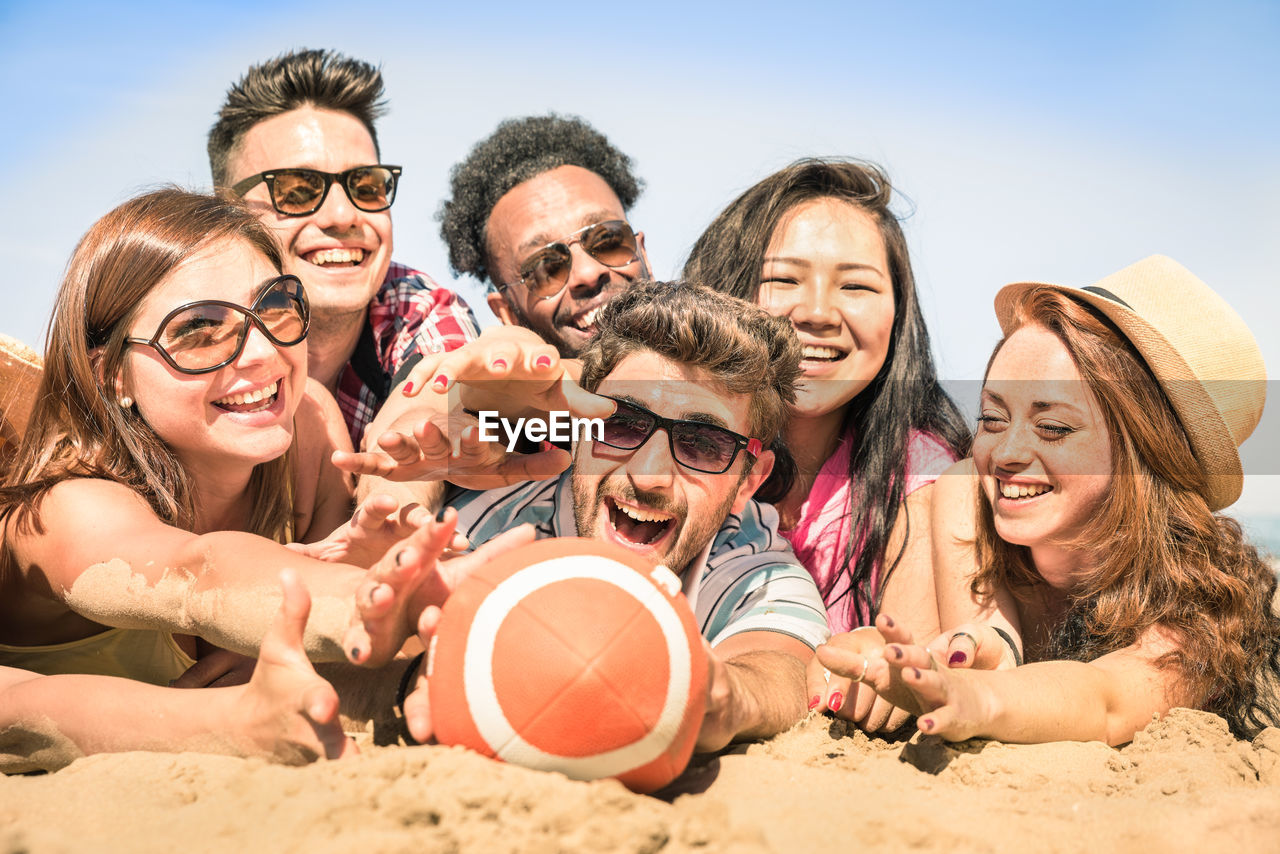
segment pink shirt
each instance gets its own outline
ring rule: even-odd
[[[850,533],[850,494],[849,463],[853,440],[852,433],[846,433],[834,453],[826,460],[801,508],[799,521],[795,528],[779,532],[792,546],[797,557],[813,577],[820,590],[831,590],[824,598],[828,609],[828,624],[833,632],[842,632],[870,622],[870,613],[856,613],[852,596],[847,595],[851,583],[844,556]],[[933,434],[912,430],[908,441],[904,498],[936,479],[957,459],[951,450]],[[879,594],[880,566],[877,561],[870,582],[870,596],[873,600]]]

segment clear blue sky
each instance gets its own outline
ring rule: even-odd
[[[383,64],[392,110],[379,129],[385,158],[407,168],[395,211],[397,258],[450,280],[434,217],[452,164],[504,117],[552,110],[583,115],[632,155],[649,186],[631,217],[645,232],[658,275],[675,275],[696,235],[732,195],[798,156],[850,154],[883,162],[903,192],[907,231],[942,371],[968,405],[997,332],[989,301],[1004,282],[1030,278],[1083,285],[1155,251],[1176,257],[1226,296],[1254,326],[1274,375],[1280,364],[1280,205],[1280,3],[628,3],[567,6],[437,3],[31,3],[0,0],[0,174],[11,200],[0,211],[0,245],[10,263],[0,330],[38,345],[60,272],[78,237],[96,217],[145,186],[166,182],[208,186],[203,138],[226,87],[252,63],[292,47],[331,47]],[[1269,416],[1245,452],[1253,479],[1240,510],[1280,513],[1280,405],[1273,400]],[[491,319],[472,282],[459,282],[484,323]]]

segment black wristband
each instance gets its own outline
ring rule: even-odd
[[[411,660],[400,681],[396,697],[396,705],[403,719],[405,713],[404,705],[408,692],[410,682],[415,672],[425,657],[425,652],[420,653]]]
[[[1009,647],[1014,657],[1015,665],[1019,667],[1023,665],[1023,659],[1018,647],[1011,635],[1006,631],[999,627],[993,625],[991,627],[1002,639]]]

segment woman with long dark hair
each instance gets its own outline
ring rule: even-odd
[[[758,303],[774,314],[789,317],[804,347],[803,380],[784,435],[794,467],[765,486],[760,497],[775,503],[782,530],[824,595],[833,632],[846,632],[869,624],[881,609],[891,610],[922,636],[937,629],[928,533],[931,484],[938,474],[968,451],[969,433],[956,407],[938,383],[903,232],[890,207],[893,187],[878,166],[858,161],[804,159],[760,181],[732,202],[710,225],[692,249],[683,277]],[[824,688],[817,668],[812,703],[878,728],[887,721],[887,708],[881,703],[874,714],[869,690],[850,698]]]

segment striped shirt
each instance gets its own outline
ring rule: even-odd
[[[814,648],[829,636],[823,602],[811,575],[798,563],[789,545],[778,533],[778,517],[772,506],[749,501],[743,513],[728,515],[712,543],[704,568],[697,578],[682,578],[703,636],[715,645],[734,635],[749,631],[776,631],[793,637]],[[539,539],[577,535],[570,472],[558,478],[486,491],[456,491],[446,502],[460,513],[457,527],[475,547],[522,523],[533,523]]]

